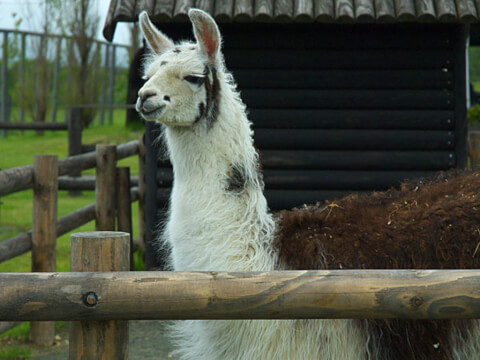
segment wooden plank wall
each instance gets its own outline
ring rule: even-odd
[[[462,103],[465,69],[461,53],[465,37],[462,26],[453,24],[337,25],[303,24],[288,25],[270,24],[223,24],[222,28],[224,39],[224,51],[227,67],[233,73],[254,125],[256,146],[260,149],[269,206],[275,210],[342,196],[357,191],[385,190],[408,178],[431,175],[437,171],[465,165],[464,140],[465,115]],[[157,208],[164,208],[172,178],[167,162],[161,159],[157,173]],[[180,38],[189,37],[190,28],[174,24],[173,29]]]

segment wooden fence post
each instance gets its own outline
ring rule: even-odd
[[[130,183],[130,167],[118,167],[116,170],[116,194],[117,216],[117,231],[124,232],[130,234],[130,270],[133,270],[133,253],[134,249],[133,245],[132,222],[131,206]]]
[[[116,183],[115,179],[116,173],[115,167],[116,163],[116,149],[115,145],[97,145],[96,150],[96,161],[97,159],[95,192],[96,204],[96,231],[115,231],[115,217]]]
[[[145,138],[144,140],[145,135],[140,136],[139,149],[139,176],[138,187],[139,191],[138,210],[138,233],[139,242],[141,247],[145,248],[145,186],[146,188],[145,179]]]
[[[33,190],[34,194],[33,205],[32,252],[32,272],[55,272],[56,268],[56,233],[57,211],[58,169],[57,155],[38,155],[34,157],[33,176]],[[30,340],[37,344],[50,345],[54,343],[55,331],[55,322],[31,322],[30,327]]]
[[[81,109],[77,108],[70,108],[68,111],[67,121],[68,131],[68,155],[69,157],[82,154],[82,132],[83,128],[82,119]],[[81,177],[81,171],[79,168],[78,170],[74,170],[71,174],[72,177]],[[70,196],[77,196],[81,194],[81,192],[77,190],[70,190],[69,193]]]
[[[93,232],[75,233],[71,235],[71,272],[82,272],[128,271],[130,267],[130,236],[126,232]],[[127,359],[128,353],[128,321],[112,321],[87,320],[70,322],[69,360],[81,360]],[[94,307],[98,297],[93,291],[84,295],[83,301],[87,307]]]
[[[469,133],[468,140],[468,145],[470,161],[471,166],[472,170],[479,170],[480,168],[480,131],[472,131]]]
[[[83,128],[82,119],[82,109],[73,107],[69,109],[67,120],[68,130],[68,156],[78,155],[82,153],[82,132]]]

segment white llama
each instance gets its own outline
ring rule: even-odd
[[[171,197],[169,219],[163,234],[164,240],[170,245],[172,267],[178,271],[269,271],[281,268],[277,249],[274,243],[276,224],[267,207],[257,153],[252,142],[252,130],[232,77],[226,70],[220,49],[221,41],[220,33],[213,19],[203,11],[191,9],[188,14],[193,25],[196,43],[186,42],[175,44],[151,23],[146,12],[140,13],[140,26],[152,53],[146,60],[145,71],[146,84],[139,90],[136,108],[147,121],[157,121],[164,125],[163,133],[174,172],[174,182]],[[361,322],[350,320],[274,320],[224,321],[178,321],[173,326],[179,355],[182,359],[229,360],[320,359],[343,360],[380,359],[368,346],[370,335]]]

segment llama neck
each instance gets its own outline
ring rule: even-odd
[[[268,212],[267,206],[258,172],[258,157],[252,143],[250,124],[246,117],[243,105],[230,85],[223,81],[216,122],[210,128],[203,126],[182,129],[176,128],[166,128],[166,137],[171,160],[174,170],[174,182],[171,200],[171,212],[166,231],[166,238],[170,243],[172,250],[172,259],[175,270],[221,270],[225,271],[258,270],[272,270],[275,262],[272,242],[275,225],[272,217]]]

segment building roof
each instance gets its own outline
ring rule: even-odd
[[[194,7],[202,9],[212,14],[219,23],[230,22],[305,22],[340,23],[441,22],[473,23],[479,21],[480,0],[111,0],[107,17],[103,31],[105,38],[111,42],[117,22],[136,22],[140,12],[146,10],[155,23],[166,22],[187,22],[187,12],[189,8]]]

